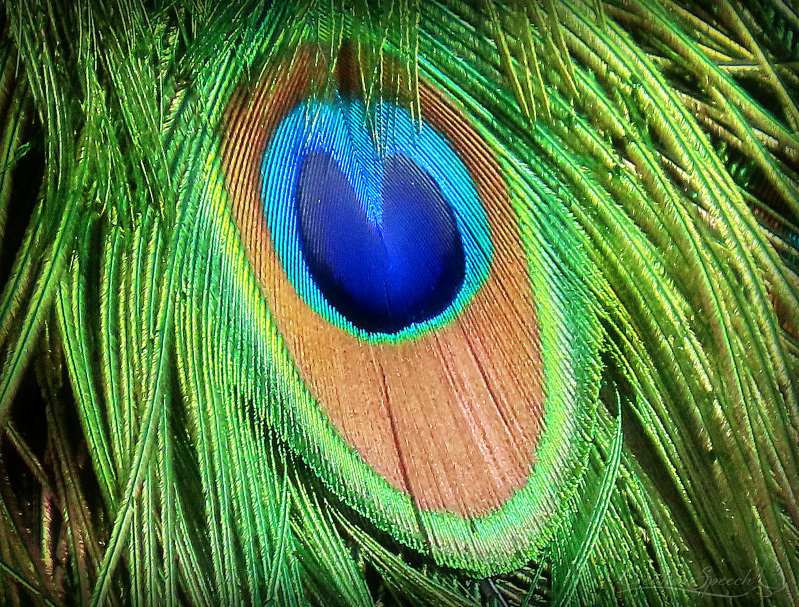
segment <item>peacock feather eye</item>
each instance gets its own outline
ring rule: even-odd
[[[537,253],[529,229],[531,219],[514,203],[504,170],[484,136],[443,92],[422,78],[418,87],[419,114],[399,95],[366,100],[347,73],[355,63],[351,56],[340,56],[335,72],[309,47],[265,67],[259,81],[239,86],[228,105],[223,152],[227,198],[252,272],[277,333],[283,364],[291,391],[281,402],[285,438],[336,495],[396,538],[449,564],[481,569],[521,562],[550,526],[560,491],[571,486],[585,439],[578,426],[593,398],[574,395],[593,390],[592,353],[582,345],[587,326],[578,294],[572,302],[553,301],[541,285],[557,279]],[[579,382],[581,373],[587,379],[580,388],[564,387],[563,375]],[[539,316],[566,318],[540,330]],[[387,82],[399,75],[387,69]]]
[[[271,236],[291,284],[306,303],[325,318],[343,329],[374,334],[411,336],[454,317],[484,281],[491,261],[491,245],[486,216],[467,170],[447,142],[426,123],[418,133],[409,111],[391,103],[379,103],[370,121],[363,101],[336,96],[329,102],[301,102],[282,119],[268,145],[263,162],[263,199]]]

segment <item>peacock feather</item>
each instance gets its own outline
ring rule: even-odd
[[[796,604],[799,596],[799,13],[783,0],[637,0],[589,1],[333,0],[190,2],[163,0],[6,1],[0,30],[0,605],[265,605],[418,606]]]

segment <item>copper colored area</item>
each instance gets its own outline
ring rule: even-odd
[[[288,350],[305,382],[336,428],[368,464],[396,488],[411,493],[421,509],[453,512],[463,516],[480,516],[499,508],[525,483],[533,465],[542,424],[543,396],[539,335],[526,258],[520,246],[516,216],[511,207],[497,162],[467,120],[428,84],[419,84],[423,118],[451,142],[470,172],[486,212],[495,249],[490,277],[458,318],[450,324],[430,334],[399,344],[376,345],[363,342],[326,321],[300,298],[289,281],[274,249],[263,213],[261,164],[268,140],[286,113],[309,93],[312,80],[329,77],[328,64],[311,48],[300,50],[291,60],[273,65],[251,89],[241,89],[228,108],[224,151],[229,199],[252,266]]]

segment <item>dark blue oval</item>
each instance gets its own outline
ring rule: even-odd
[[[349,182],[334,159],[326,152],[314,151],[304,158],[297,185],[296,210],[302,251],[311,275],[322,293],[337,310],[358,328],[371,332],[396,333],[414,323],[423,322],[441,313],[456,297],[463,283],[465,272],[464,248],[454,214],[433,178],[410,159],[401,155],[388,157],[383,162],[382,211],[379,217],[370,219]]]

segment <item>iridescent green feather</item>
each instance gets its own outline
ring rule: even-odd
[[[799,276],[798,16],[786,3],[721,1],[712,6],[663,0],[598,3],[358,1],[264,3],[236,3],[6,2],[0,48],[0,423],[0,603],[362,605],[709,604],[721,599],[790,605],[799,601]],[[388,488],[333,432],[300,378],[255,278],[231,211],[222,155],[225,114],[232,93],[257,81],[268,63],[313,42],[335,59],[346,41],[355,42],[365,103],[401,98],[419,118],[418,81],[430,83],[464,114],[497,158],[518,223],[540,317],[548,415],[541,451],[551,464],[496,517],[473,520],[413,510],[410,497]],[[383,90],[381,69],[399,60],[405,92]]]

